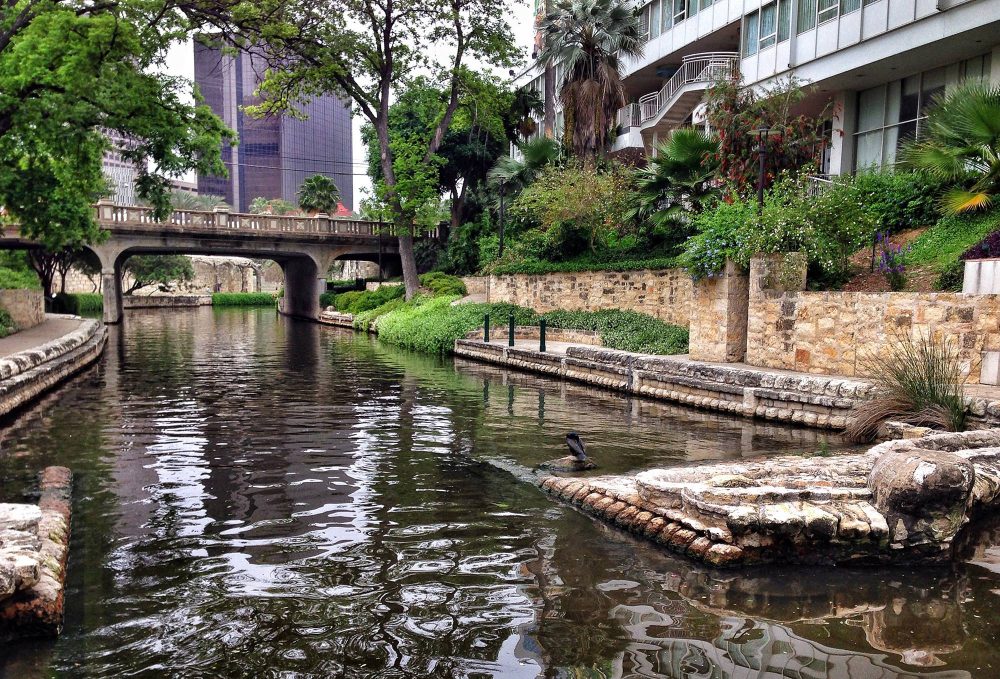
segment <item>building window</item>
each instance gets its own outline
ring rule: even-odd
[[[659,37],[661,28],[660,21],[660,9],[661,5],[660,0],[656,0],[650,6],[650,15],[649,19],[650,33],[651,38]]]
[[[859,10],[862,5],[862,0],[798,0],[798,14],[796,32],[800,34],[815,27],[819,23],[823,23],[843,15]],[[871,4],[879,0],[864,0],[864,5]]]
[[[898,150],[909,141],[920,136],[922,125],[927,116],[927,110],[937,97],[945,91],[946,68],[942,67],[862,91],[858,96],[858,130],[855,135],[856,143],[855,169],[890,166],[896,163]]]
[[[790,0],[780,0],[764,5],[761,9],[746,16],[744,24],[744,32],[743,53],[745,57],[755,54],[759,51],[789,39],[790,17]]]
[[[673,5],[674,9],[673,14],[673,25],[676,25],[686,19],[685,0],[673,0]]]

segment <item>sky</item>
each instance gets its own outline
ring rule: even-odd
[[[526,2],[510,2],[510,14],[512,18],[512,26],[516,41],[523,50],[526,60],[530,52],[534,34],[533,21],[533,1]],[[175,45],[167,55],[165,71],[171,75],[178,76],[193,80],[194,72],[194,59],[192,42]],[[363,167],[367,160],[360,134],[360,130],[364,118],[355,114],[353,121],[353,159],[355,163],[361,163]],[[371,183],[367,175],[354,176],[354,206],[358,206],[366,191],[370,190]],[[187,181],[194,181],[194,174],[184,177]]]

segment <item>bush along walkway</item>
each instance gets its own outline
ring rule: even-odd
[[[865,453],[818,457],[789,456],[645,471],[635,475],[580,478],[543,477],[539,483],[544,490],[592,515],[679,553],[713,566],[727,567],[766,563],[843,564],[913,564],[952,560],[957,539],[969,521],[996,511],[1000,502],[1000,430],[957,433],[938,433],[911,440],[896,440],[876,445]]]

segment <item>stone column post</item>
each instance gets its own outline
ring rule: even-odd
[[[108,224],[113,221],[113,210],[115,203],[111,200],[107,198],[102,198],[97,203],[97,216],[99,223]]]
[[[120,270],[115,269],[102,269],[101,287],[103,298],[103,319],[106,324],[116,324],[120,322],[122,314],[122,303]]]
[[[694,360],[717,362],[741,362],[746,354],[749,295],[749,277],[735,262],[727,261],[724,271],[718,275],[693,282],[692,291],[690,334],[690,357]]]
[[[213,207],[213,211],[214,215],[216,228],[229,228],[229,221],[230,207],[222,205],[224,206],[217,206]]]

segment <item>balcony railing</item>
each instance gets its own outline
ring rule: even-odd
[[[642,96],[638,101],[639,113],[639,123],[642,124],[657,117],[672,105],[675,96],[684,86],[694,83],[709,83],[716,80],[734,77],[739,71],[739,54],[732,52],[706,53],[691,55],[684,58],[680,67],[659,91]]]
[[[640,106],[636,103],[631,103],[620,109],[617,115],[617,123],[621,128],[626,128],[638,127],[640,123]]]

